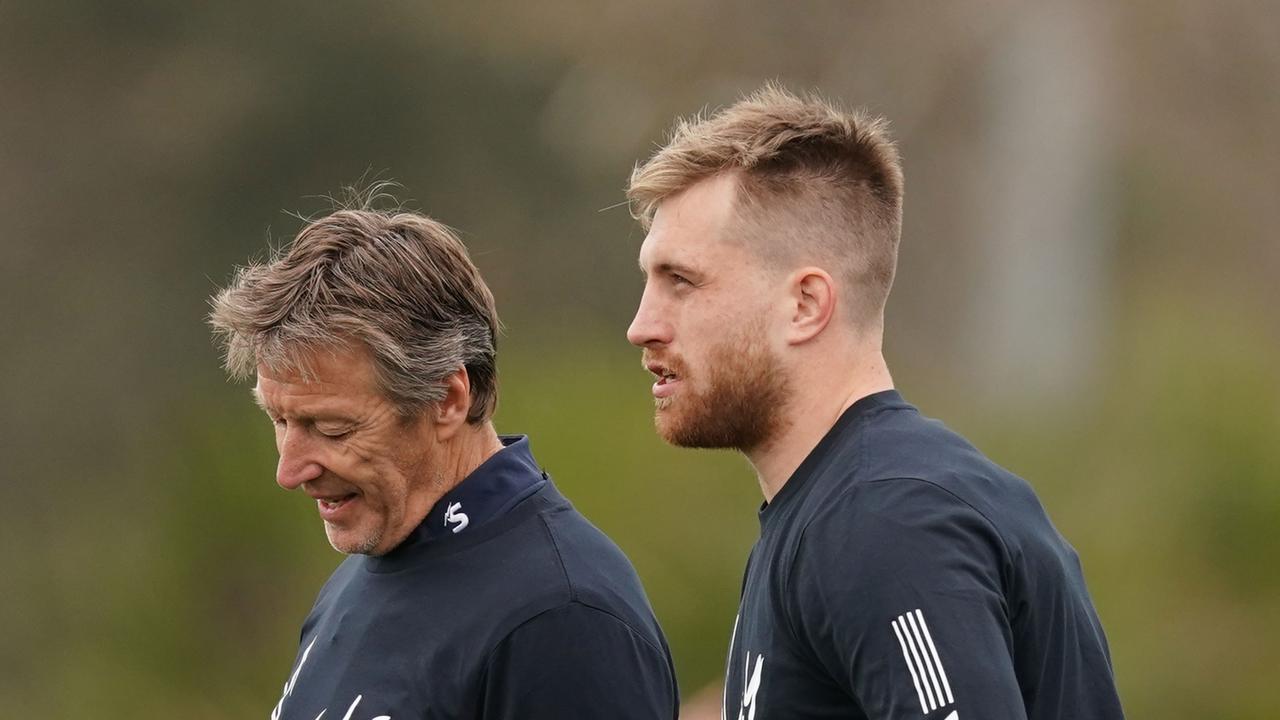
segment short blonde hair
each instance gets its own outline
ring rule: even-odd
[[[667,144],[633,171],[627,192],[633,215],[647,230],[662,201],[703,180],[727,172],[738,178],[734,234],[752,243],[764,259],[779,263],[799,261],[832,264],[831,273],[846,280],[855,296],[851,314],[858,323],[882,323],[884,307],[895,273],[902,214],[903,178],[898,152],[889,135],[887,120],[859,111],[844,111],[816,94],[800,96],[772,83],[713,115],[678,121]]]

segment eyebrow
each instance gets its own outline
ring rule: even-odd
[[[689,266],[674,262],[667,261],[658,264],[654,270],[659,274],[671,274],[673,273],[688,276],[695,276],[700,274],[697,270]],[[647,277],[648,273],[641,263],[640,268],[641,274]]]

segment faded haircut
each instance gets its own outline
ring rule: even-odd
[[[460,368],[467,369],[472,400],[466,420],[478,425],[490,417],[497,403],[496,344],[499,322],[491,293],[458,237],[447,226],[415,212],[374,210],[366,205],[373,197],[387,197],[374,188],[359,207],[345,207],[306,225],[293,241],[263,262],[238,269],[230,285],[213,296],[209,322],[224,353],[226,371],[240,380],[254,376],[260,364],[272,370],[309,371],[307,358],[315,352],[361,346],[371,354],[379,388],[405,418],[414,417],[446,395],[445,379]]]
[[[633,215],[647,230],[662,202],[705,179],[728,172],[736,178],[735,221],[728,234],[749,244],[766,262],[782,266],[815,263],[823,266],[852,292],[851,317],[860,325],[880,326],[895,272],[902,217],[903,177],[898,152],[889,135],[887,120],[861,111],[845,111],[817,94],[797,95],[771,82],[734,104],[709,116],[678,120],[666,145],[632,171],[627,193]]]

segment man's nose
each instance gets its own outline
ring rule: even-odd
[[[672,333],[670,323],[662,314],[650,292],[646,290],[641,299],[639,306],[626,334],[628,341],[639,347],[645,347],[654,344],[664,344],[670,342]]]
[[[294,425],[288,425],[280,432],[278,445],[279,457],[276,480],[278,485],[287,490],[295,490],[303,484],[319,477],[324,469],[315,459],[311,440],[307,436],[305,428]]]

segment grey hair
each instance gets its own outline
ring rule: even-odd
[[[444,378],[464,367],[468,375],[472,400],[467,420],[476,425],[491,417],[497,402],[496,344],[499,324],[493,298],[459,238],[446,225],[414,212],[347,208],[308,223],[291,243],[264,262],[239,268],[229,286],[212,296],[209,322],[224,353],[224,366],[234,378],[251,378],[259,367],[309,373],[307,358],[315,352],[358,344],[370,351],[380,389],[406,418],[445,398]]]

